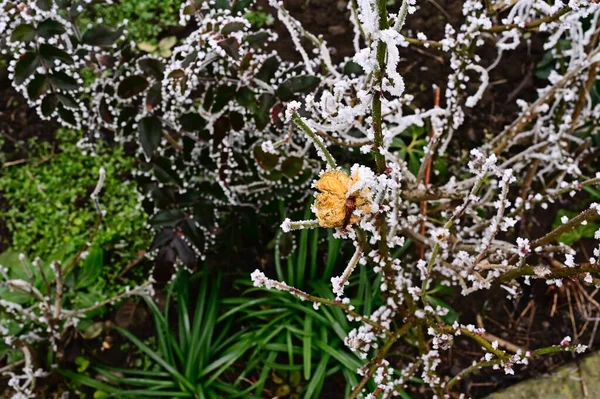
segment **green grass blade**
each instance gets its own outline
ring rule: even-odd
[[[306,278],[305,271],[306,273],[306,264],[308,252],[308,239],[309,229],[302,229],[300,233],[300,240],[296,268],[296,279],[295,279],[297,287],[298,288],[302,289],[304,285]],[[309,206],[305,207],[304,220],[309,219],[311,215],[311,211]]]
[[[324,269],[323,276],[324,280],[328,281],[333,275],[334,270],[340,251],[342,240],[333,238],[333,229],[328,229],[328,246],[326,262],[325,271]]]
[[[287,342],[286,348],[288,356],[288,360],[290,365],[294,365],[294,355],[293,340],[291,331],[288,329],[286,332],[286,344]],[[268,345],[264,348],[268,350]],[[275,345],[277,344],[273,344],[271,345]]]
[[[326,373],[327,364],[329,361],[330,355],[324,354],[318,364],[314,374],[312,378],[306,388],[304,399],[310,399],[314,398],[319,397],[320,391],[325,379]]]
[[[304,330],[305,336],[303,340],[303,362],[304,378],[309,381],[311,377],[312,355],[312,320],[311,316],[307,314],[304,320]]]
[[[194,392],[194,386],[180,373],[177,370],[172,364],[170,364],[157,353],[128,331],[122,328],[116,326],[112,327],[132,342],[137,347],[143,352],[155,361],[167,371],[175,378],[184,386],[192,392]]]
[[[318,228],[311,231],[311,238],[312,238],[310,246],[310,280],[314,280],[319,273],[318,272],[318,266],[317,262],[318,254],[318,244],[320,228],[319,230]]]

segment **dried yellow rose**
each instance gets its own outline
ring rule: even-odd
[[[317,194],[315,207],[319,225],[323,227],[338,227],[345,228],[347,225],[355,223],[359,220],[359,216],[352,214],[357,209],[366,214],[370,212],[370,205],[368,200],[358,191],[349,194],[349,190],[358,179],[358,175],[351,177],[339,170],[329,170],[322,175],[315,185],[320,192]]]

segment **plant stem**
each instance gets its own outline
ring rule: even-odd
[[[337,166],[335,161],[323,142],[312,130],[296,112],[293,115],[292,119],[312,140],[317,149],[321,151],[327,163],[332,170]]]

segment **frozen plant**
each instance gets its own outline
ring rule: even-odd
[[[600,182],[600,176],[589,164],[598,149],[592,138],[600,118],[600,106],[592,95],[600,61],[598,26],[600,6],[593,1],[516,0],[464,0],[460,25],[446,25],[443,37],[409,30],[411,15],[419,10],[416,0],[403,0],[397,15],[388,13],[385,0],[351,0],[348,5],[355,34],[355,56],[336,64],[325,39],[311,33],[278,0],[269,2],[297,49],[300,62],[285,61],[269,46],[279,38],[272,30],[254,29],[243,16],[251,2],[189,1],[181,9],[181,23],[196,27],[175,46],[167,59],[136,53],[126,41],[126,31],[93,24],[81,32],[77,14],[69,13],[53,2],[1,0],[0,21],[13,84],[42,116],[87,129],[90,143],[108,134],[125,143],[136,142],[142,165],[136,175],[144,187],[142,196],[156,231],[154,245],[157,267],[182,262],[191,267],[211,249],[228,214],[246,206],[263,212],[273,200],[287,204],[290,211],[311,201],[315,219],[296,221],[286,218],[280,229],[331,228],[354,248],[346,268],[331,282],[335,299],[320,298],[270,278],[259,270],[251,274],[255,285],[287,291],[306,301],[342,308],[357,325],[345,341],[366,363],[357,372],[363,377],[350,396],[387,397],[398,395],[412,377],[421,378],[438,398],[459,394],[461,380],[482,367],[498,368],[506,373],[518,372],[531,358],[565,350],[580,352],[584,348],[575,340],[521,352],[501,347],[482,327],[446,322],[449,310],[436,299],[436,283],[456,288],[463,296],[499,285],[510,299],[520,295],[520,284],[539,278],[556,287],[569,280],[583,287],[600,284],[600,245],[589,255],[560,241],[564,234],[599,220],[600,205],[586,203],[583,210],[554,228],[529,232],[526,223],[534,211],[579,194]],[[489,75],[505,61],[505,55],[541,34],[553,68],[534,101],[514,100],[520,110],[509,125],[467,149],[464,140],[469,111],[482,112],[482,101],[493,85]],[[438,99],[426,107],[415,100],[418,85],[432,86],[425,73],[417,85],[402,76],[403,58],[408,47],[441,52],[450,69]],[[385,305],[366,316],[356,312],[346,288],[355,270],[365,266],[380,274]],[[466,337],[485,352],[472,366],[452,376],[442,374],[443,353],[453,346],[457,336]],[[394,364],[388,354],[408,334],[418,338],[410,362]],[[429,136],[416,141],[421,155],[407,159],[399,149],[408,131],[429,131]],[[392,254],[410,239],[419,247],[419,257],[396,258]],[[445,162],[451,174],[435,176],[436,160]],[[81,69],[93,70],[95,79],[81,86]],[[377,385],[375,392],[364,392],[369,379]],[[492,50],[494,60],[483,57]]]
[[[600,177],[583,159],[591,154],[591,136],[583,127],[595,124],[598,112],[587,94],[596,77],[600,48],[596,32],[600,6],[592,2],[552,3],[529,0],[513,2],[507,17],[500,20],[491,10],[504,5],[470,0],[463,2],[464,23],[460,27],[446,26],[446,36],[435,42],[421,33],[414,38],[399,28],[415,9],[409,0],[404,0],[399,15],[389,15],[384,1],[353,1],[353,21],[365,44],[353,58],[365,74],[348,76],[330,71],[323,81],[321,93],[287,105],[286,122],[290,128],[310,139],[326,166],[313,182],[315,220],[294,221],[287,219],[281,226],[284,231],[333,226],[338,237],[351,241],[355,251],[342,275],[331,280],[335,301],[317,297],[270,279],[258,270],[251,276],[256,286],[288,291],[304,300],[341,308],[359,325],[347,334],[346,345],[367,361],[358,372],[363,377],[349,397],[385,398],[398,395],[411,376],[420,377],[437,397],[454,397],[459,381],[482,367],[494,367],[512,375],[533,357],[568,350],[579,353],[586,348],[567,339],[548,347],[513,353],[502,347],[482,328],[444,321],[449,310],[436,304],[434,281],[458,287],[464,296],[500,284],[509,299],[519,295],[520,278],[544,279],[550,284],[561,284],[563,277],[591,286],[600,284],[597,256],[588,260],[566,245],[554,246],[562,234],[600,218],[600,206],[593,204],[571,219],[563,219],[561,225],[542,234],[518,235],[525,213],[600,182]],[[502,62],[503,53],[517,48],[526,33],[543,32],[551,37],[545,48],[554,49],[558,39],[577,42],[568,51],[552,53],[565,67],[565,74],[551,73],[548,87],[540,89],[538,99],[530,105],[519,99],[523,110],[509,127],[470,152],[470,160],[459,165],[451,179],[431,184],[431,164],[436,157],[455,159],[455,134],[465,122],[465,108],[476,107],[489,86],[489,72]],[[413,99],[397,70],[402,48],[412,45],[436,48],[449,54],[451,71],[442,106],[425,109],[409,107]],[[369,267],[382,275],[381,289],[387,304],[370,315],[354,315],[350,298],[344,297],[344,288],[356,267]],[[472,340],[486,352],[472,366],[451,377],[438,374],[442,351],[449,350],[458,334]],[[411,171],[405,161],[393,151],[392,140],[412,125],[431,127],[419,169]],[[409,333],[419,341],[414,360],[401,371],[394,370],[386,358],[396,343]],[[354,164],[348,173],[331,155],[329,147],[351,148],[357,144],[376,161],[374,166]],[[409,237],[423,248],[421,260],[407,262],[394,257],[391,252]],[[497,59],[490,64],[475,52],[491,34],[496,36]],[[429,219],[425,203],[441,207],[437,220]],[[481,82],[475,92],[467,92],[472,70]],[[364,389],[371,378],[377,383],[377,390],[367,394]],[[289,18],[280,3],[272,2],[282,16]],[[581,21],[586,17],[593,21],[587,29]]]
[[[73,297],[66,279],[74,273],[74,269],[87,255],[87,251],[102,224],[104,213],[100,206],[99,195],[103,187],[105,176],[105,168],[100,168],[98,182],[90,197],[98,211],[98,222],[91,232],[89,241],[64,265],[59,261],[52,261],[48,268],[38,257],[30,263],[24,254],[19,255],[19,265],[0,265],[0,313],[3,317],[0,321],[0,337],[4,346],[22,354],[14,356],[23,360],[9,362],[7,366],[0,368],[0,376],[9,377],[8,386],[13,392],[13,398],[36,398],[35,386],[37,378],[48,377],[56,365],[62,361],[66,341],[65,337],[69,331],[77,327],[80,321],[94,311],[132,296],[153,296],[152,281],[131,288],[127,287],[122,293],[85,307],[72,307]],[[34,368],[36,363],[32,359],[41,357],[34,350],[41,344],[48,345],[50,349],[48,359],[51,364],[47,365],[51,369]]]

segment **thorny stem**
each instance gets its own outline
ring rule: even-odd
[[[455,220],[459,219],[471,203],[483,184],[483,181],[485,176],[484,174],[477,182],[469,194],[465,199],[462,205],[458,208],[455,211],[448,221],[445,224],[443,228],[449,230],[453,225]],[[441,248],[441,247],[438,241],[434,247],[429,261],[427,267],[427,273],[426,277],[423,281],[421,291],[423,294],[423,298],[425,301],[425,291],[437,257]]]
[[[508,30],[515,29],[529,30],[534,29],[538,27],[544,23],[548,23],[556,21],[571,10],[571,8],[567,6],[554,14],[531,21],[522,26],[515,24],[499,25],[495,26],[485,31],[491,33],[496,33],[503,32]]]
[[[548,244],[553,241],[562,234],[575,228],[583,222],[590,222],[600,218],[600,214],[596,208],[592,207],[582,212],[572,219],[553,230],[544,236],[531,242],[530,246],[535,252],[535,248]],[[515,253],[508,263],[513,265],[517,263],[519,259],[519,255]]]
[[[481,361],[468,367],[460,372],[454,377],[450,380],[446,386],[446,390],[450,390],[464,377],[482,368],[501,364],[503,359],[494,359],[489,361]],[[539,356],[549,354],[565,351],[573,351],[576,349],[576,345],[571,345],[567,346],[554,346],[542,348],[535,350],[531,352],[531,357]]]
[[[404,335],[408,332],[413,325],[409,320],[404,325],[396,330],[394,334],[381,348],[373,360],[368,363],[369,370],[361,380],[357,386],[355,386],[353,390],[348,399],[356,399],[366,384],[373,375],[380,364],[395,342]]]
[[[419,231],[421,235],[425,235],[425,223],[427,215],[427,201],[421,201],[421,222]],[[425,177],[425,186],[426,190],[429,187],[431,170],[433,161],[433,155],[423,162],[427,162],[426,166]],[[435,107],[439,106],[440,98],[440,89],[436,87],[434,91],[434,105]],[[425,245],[423,243],[420,247],[420,259],[424,258],[425,249]],[[431,141],[435,134],[434,128],[432,123],[429,136]]]
[[[327,149],[323,142],[312,130],[296,112],[294,112],[292,119],[312,140],[314,144],[323,154],[329,167],[333,169],[337,167],[335,160]]]
[[[399,11],[397,19],[395,23],[394,29],[396,29],[399,33],[402,28],[405,22],[408,11],[408,0],[403,0]]]
[[[376,56],[379,69],[377,73],[375,85],[375,92],[373,96],[373,104],[372,102],[373,113],[374,147],[375,157],[378,173],[383,173],[385,169],[385,159],[383,155],[380,151],[383,145],[382,118],[381,107],[382,85],[385,70],[386,44],[380,40],[377,44],[377,51]],[[379,29],[384,30],[388,28],[386,0],[377,0],[377,9],[379,16]]]
[[[376,330],[384,333],[389,336],[393,336],[392,332],[374,321],[352,310],[349,305],[347,305],[337,300],[332,300],[311,295],[301,290],[278,281],[270,280],[270,282],[276,289],[288,292],[298,297],[303,300],[309,301],[315,303],[337,307],[345,311],[349,315],[360,320],[364,323],[369,325]]]
[[[109,304],[114,303],[128,297],[136,295],[145,295],[149,287],[151,287],[151,283],[146,283],[127,291],[126,291],[114,297],[97,303],[91,306],[86,308],[68,311],[63,311],[60,319],[66,319],[74,317],[78,317]]]
[[[600,266],[589,263],[585,263],[575,267],[568,267],[557,269],[547,269],[530,265],[521,266],[521,267],[513,269],[501,275],[497,281],[500,283],[506,283],[518,278],[526,276],[533,276],[542,275],[546,279],[551,279],[571,277],[585,273],[591,273],[600,276]],[[541,269],[541,273],[537,271]],[[548,271],[548,273],[544,273],[544,271]]]
[[[600,47],[589,54],[587,57],[588,62],[583,62],[582,65],[565,74],[562,79],[552,86],[545,94],[540,97],[524,112],[509,126],[492,140],[489,145],[493,147],[493,152],[498,155],[504,151],[509,145],[512,139],[526,127],[531,121],[535,119],[542,108],[541,106],[553,99],[557,91],[565,86],[580,73],[585,69],[591,66],[589,62],[594,56],[600,52]]]

